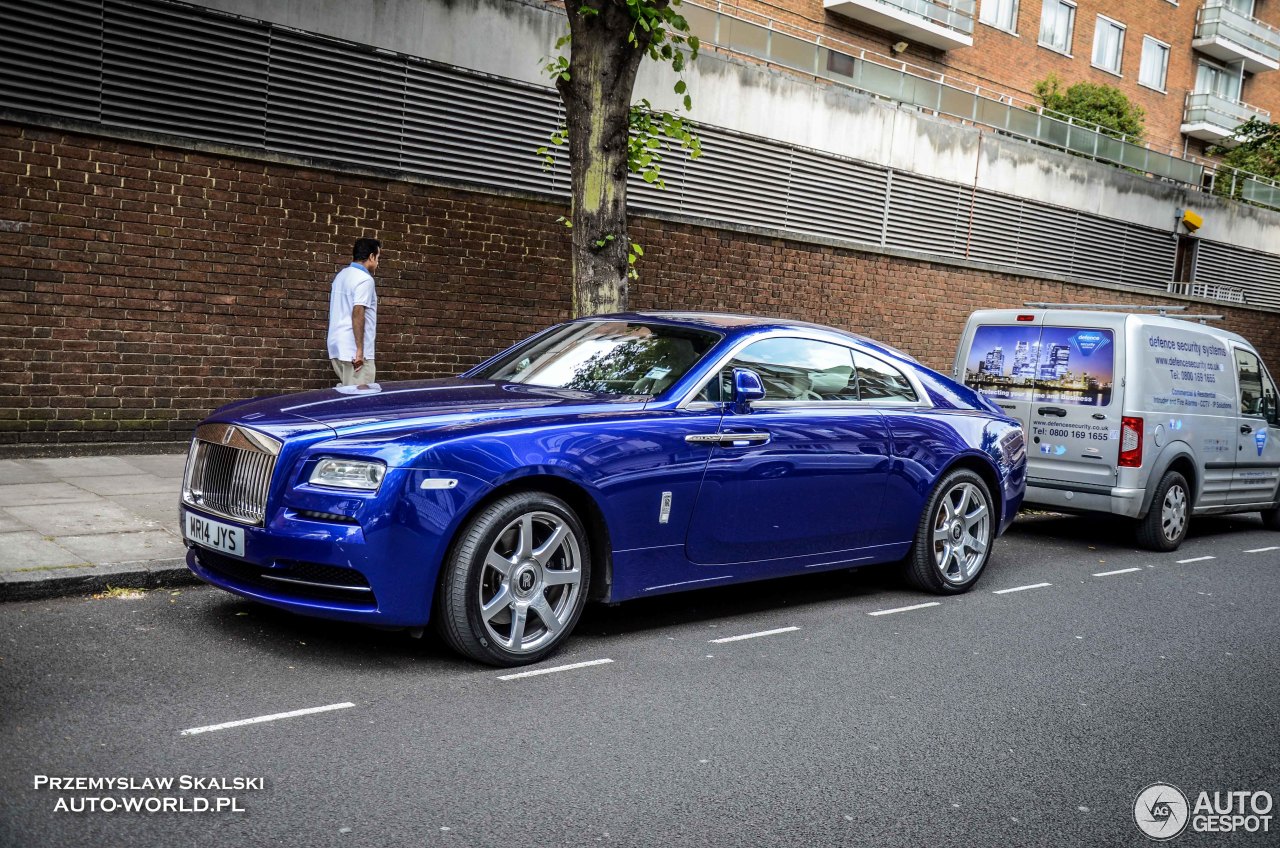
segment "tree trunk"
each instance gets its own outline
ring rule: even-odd
[[[637,72],[650,36],[636,27],[637,44],[628,43],[627,36],[635,25],[622,0],[566,0],[571,33],[570,79],[556,81],[565,108],[572,182],[571,235],[574,316],[623,311],[627,308],[628,259],[627,210],[628,141],[630,104]],[[583,7],[597,10],[597,14],[580,14]]]

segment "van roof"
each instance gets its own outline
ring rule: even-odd
[[[1054,326],[1082,324],[1086,325],[1093,324],[1109,327],[1117,327],[1131,323],[1143,326],[1159,326],[1202,333],[1223,341],[1236,341],[1253,350],[1253,345],[1243,336],[1214,325],[1200,323],[1191,317],[1187,318],[1107,310],[1057,309],[1029,308],[980,310],[970,314],[969,323],[1014,322],[1019,315],[1033,315]]]

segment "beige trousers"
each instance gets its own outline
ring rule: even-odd
[[[347,386],[358,385],[367,385],[375,382],[375,365],[373,360],[366,359],[358,370],[354,368],[352,362],[336,359],[331,359],[332,368],[339,379],[341,385]]]

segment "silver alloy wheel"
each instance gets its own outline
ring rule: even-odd
[[[933,525],[931,540],[935,563],[942,578],[951,584],[962,584],[973,578],[983,564],[990,541],[990,516],[985,496],[974,483],[960,482],[947,491],[940,499]]]
[[[581,588],[582,570],[581,550],[577,537],[563,518],[551,512],[531,511],[516,517],[500,532],[485,558],[479,583],[480,615],[489,638],[509,652],[523,654],[538,651],[557,638],[573,614]]]
[[[1187,521],[1187,497],[1185,489],[1180,485],[1175,484],[1170,486],[1166,492],[1161,511],[1161,525],[1162,533],[1168,541],[1173,542],[1180,538]]]

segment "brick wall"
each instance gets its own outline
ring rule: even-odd
[[[231,399],[333,385],[325,348],[328,284],[359,235],[383,238],[386,252],[379,270],[378,368],[381,380],[453,374],[543,326],[569,316],[567,241],[552,204],[271,162],[200,153],[0,123],[0,337],[10,364],[0,376],[0,443],[181,440],[209,410]],[[633,287],[633,307],[738,311],[810,319],[856,330],[903,348],[933,366],[948,370],[965,316],[974,308],[1015,305],[1024,300],[1144,303],[1148,298],[1102,289],[644,218],[635,223],[635,237],[647,247],[642,279]],[[1230,326],[1261,344],[1273,373],[1280,372],[1280,315],[1247,310],[1227,310]]]
[[[1104,0],[1078,0],[1070,57],[1038,45],[1043,0],[1020,0],[1015,35],[977,21],[983,0],[977,0],[972,47],[944,51],[913,43],[900,58],[916,65],[1031,99],[1034,84],[1054,72],[1068,84],[1085,81],[1116,86],[1146,111],[1147,139],[1180,152],[1184,141],[1180,131],[1186,92],[1193,88],[1199,53],[1191,48],[1199,0],[1177,4],[1163,0],[1127,0],[1121,4]],[[770,17],[785,24],[834,37],[886,56],[890,54],[890,46],[904,37],[880,31],[825,9],[823,0],[722,0],[720,6],[727,12],[756,20],[755,15]],[[1093,67],[1091,62],[1095,24],[1100,13],[1127,26],[1120,77]],[[1171,46],[1165,93],[1137,84],[1143,39],[1146,34]],[[1280,72],[1270,71],[1253,76],[1244,86],[1242,100],[1280,116]],[[1258,2],[1254,16],[1274,26],[1280,26],[1280,3]],[[1191,139],[1192,152],[1200,152],[1204,145]]]

